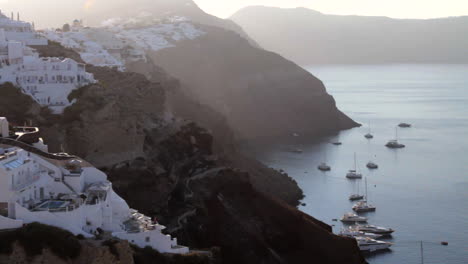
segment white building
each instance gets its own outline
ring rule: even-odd
[[[161,232],[165,227],[151,221],[151,219],[129,208],[126,202],[113,191],[112,183],[108,181],[106,175],[81,159],[54,155],[40,151],[31,147],[22,147],[4,138],[0,138],[0,230],[18,228],[27,223],[37,222],[63,228],[75,234],[81,234],[87,237],[91,237],[100,229],[110,233],[114,236],[128,241],[142,247],[150,246],[162,253],[169,253],[184,254],[189,252],[189,248],[177,245],[177,239]]]
[[[23,43],[16,41],[7,41],[5,37],[5,33],[4,29],[0,28],[0,83],[4,83],[9,82],[21,88],[23,92],[33,97],[41,106],[47,106],[55,113],[62,113],[65,107],[69,106],[72,102],[68,102],[68,96],[72,90],[95,82],[93,75],[86,72],[85,65],[78,63],[72,59],[50,58],[40,58],[32,49],[25,47]]]
[[[14,20],[13,17],[9,18],[0,11],[0,28],[4,29],[6,38],[8,40],[20,41],[26,45],[36,46],[43,45],[48,45],[48,40],[42,37],[36,33],[33,27],[30,23],[19,21],[19,13],[17,20]]]

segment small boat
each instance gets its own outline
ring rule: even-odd
[[[385,145],[386,147],[394,149],[405,148],[405,145],[398,142],[398,130],[396,127],[396,138],[395,140],[391,140]]]
[[[347,174],[346,173],[346,178],[351,179],[360,179],[362,178],[362,174],[358,173],[356,169],[357,165],[356,164],[356,153],[354,153],[354,170],[349,170]]]
[[[367,203],[367,201],[361,201],[357,203],[351,208],[354,210],[354,211],[359,213],[362,212],[368,212],[375,211],[376,209],[376,207]]]
[[[369,121],[369,130],[367,134],[363,136],[367,139],[371,139],[375,137],[371,134],[371,130],[370,123]]]
[[[411,126],[411,124],[405,123],[400,123],[398,126],[402,128],[410,128]]]
[[[351,196],[350,194],[349,200],[352,201],[356,201],[364,199],[364,195],[356,194],[352,194]]]
[[[318,167],[319,170],[324,171],[330,171],[331,169],[332,168],[325,163],[321,163]]]
[[[405,145],[400,143],[396,140],[390,140],[385,146],[389,148],[396,149],[401,148],[405,148]]]
[[[342,142],[332,142],[333,145],[337,146],[342,145]]]
[[[359,225],[355,227],[358,231],[362,231],[362,232],[378,234],[383,235],[389,235],[393,233],[394,231],[394,230],[390,228],[380,227],[372,225]]]
[[[366,233],[361,231],[359,231],[351,227],[348,228],[340,230],[342,231],[338,234],[342,236],[353,237],[364,237],[373,239],[377,239],[382,237],[382,235],[370,233]]]
[[[363,251],[373,252],[390,248],[393,244],[388,242],[380,241],[371,238],[361,237],[356,237],[360,250]]]
[[[375,163],[371,161],[369,161],[366,166],[368,167],[366,168],[373,169],[378,169],[378,165]]]
[[[357,203],[352,207],[353,211],[358,212],[356,213],[365,212],[371,212],[376,210],[376,207],[372,205],[367,203],[367,200],[363,201],[361,201]],[[365,187],[366,185],[365,191],[365,195],[366,199],[368,199],[367,182],[367,177],[365,180]]]
[[[292,149],[291,152],[294,153],[303,153],[303,150],[301,149]]]
[[[340,220],[343,222],[353,222],[351,223],[358,222],[367,222],[367,218],[362,216],[359,216],[353,213],[347,213],[343,215],[343,216]]]
[[[298,137],[301,136],[297,133],[293,133],[292,136],[294,137]]]

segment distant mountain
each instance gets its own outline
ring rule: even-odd
[[[257,6],[243,8],[230,18],[238,24],[254,39],[264,48],[280,54],[302,65],[329,63],[430,63],[468,63],[468,16],[424,20],[412,19],[394,19],[386,17],[347,16],[323,14],[306,8],[286,9]]]

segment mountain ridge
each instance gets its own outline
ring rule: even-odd
[[[322,64],[358,64],[391,63],[468,63],[468,56],[464,50],[468,43],[468,38],[460,38],[460,32],[468,32],[468,16],[425,19],[397,19],[381,16],[333,15],[324,14],[307,8],[285,9],[270,7],[253,6],[242,9],[229,18],[238,24],[254,39],[264,48],[278,53],[292,60],[301,65]],[[251,17],[256,17],[254,22]]]

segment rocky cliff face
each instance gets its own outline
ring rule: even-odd
[[[353,127],[357,125],[337,109],[334,99],[326,91],[322,82],[298,66],[278,55],[253,46],[245,39],[230,31],[216,27],[200,26],[206,34],[196,39],[184,41],[175,47],[151,53],[151,57],[156,64],[181,81],[183,91],[199,102],[210,107],[224,116],[228,123],[239,139],[253,141],[260,139],[276,139],[289,137],[293,133],[312,135],[319,135]]]
[[[215,139],[213,135],[222,135],[227,128],[210,132],[193,123],[179,118],[169,111],[167,93],[179,89],[178,82],[160,72],[160,79],[154,75],[151,81],[141,74],[120,72],[106,68],[88,67],[99,81],[96,85],[81,88],[70,95],[70,99],[75,99],[76,103],[67,109],[62,116],[53,116],[30,105],[33,123],[41,128],[43,136],[53,151],[58,151],[62,145],[66,152],[76,154],[107,171],[116,191],[133,207],[148,215],[157,217],[159,221],[168,226],[168,231],[179,237],[180,243],[196,248],[220,247],[223,263],[308,263],[312,260],[318,263],[365,263],[359,252],[355,241],[334,236],[330,231],[330,227],[302,213],[289,205],[296,205],[302,194],[297,185],[292,179],[238,154],[229,133],[225,131],[223,139]],[[51,49],[41,50],[42,55],[69,54],[75,56],[72,51],[56,46]],[[197,111],[197,104],[176,94],[172,103],[176,106],[187,100],[190,106],[183,111]],[[222,125],[224,120],[220,118],[209,121]],[[22,99],[23,94],[16,94],[12,100]],[[335,256],[335,250],[340,250],[340,256]],[[218,116],[214,112],[207,117]],[[204,111],[211,112],[207,106]]]

